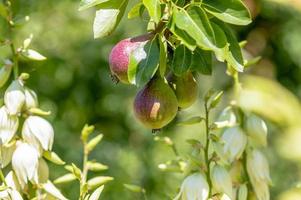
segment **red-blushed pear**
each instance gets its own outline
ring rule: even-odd
[[[132,38],[128,38],[120,41],[120,42],[115,45],[111,51],[109,58],[109,63],[111,72],[114,77],[117,78],[117,81],[121,81],[123,83],[129,84],[128,76],[127,71],[128,73],[128,67],[131,53],[139,47],[144,46],[146,43],[152,36],[151,34],[145,34],[147,35],[143,35],[136,37]]]
[[[171,87],[174,91],[177,98],[179,107],[184,109],[190,107],[196,100],[198,96],[198,87],[195,79],[193,76],[192,72],[188,72],[182,76],[177,76],[172,73],[168,75],[167,79]]]
[[[142,90],[138,92],[134,102],[134,111],[135,115],[145,126],[154,130],[158,130],[165,126],[173,120],[177,113],[178,109],[178,104],[177,99],[173,91],[170,87],[165,80],[159,77],[153,77]]]

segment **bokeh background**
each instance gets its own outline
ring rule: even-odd
[[[55,141],[54,150],[68,163],[73,162],[80,166],[82,161],[82,152],[79,132],[85,123],[94,124],[98,132],[104,133],[104,138],[91,157],[110,166],[109,170],[100,173],[112,176],[116,179],[107,185],[103,194],[103,199],[117,200],[124,199],[143,199],[139,194],[131,193],[123,187],[123,183],[131,183],[143,186],[146,190],[149,199],[167,199],[175,195],[183,177],[181,174],[160,172],[157,165],[175,157],[171,149],[161,143],[154,142],[154,136],[150,130],[144,128],[133,116],[132,103],[138,89],[133,86],[115,84],[111,81],[108,64],[108,57],[110,50],[119,40],[144,33],[147,25],[146,20],[136,19],[129,20],[125,17],[116,31],[110,36],[103,39],[93,40],[92,26],[95,9],[78,12],[79,0],[13,0],[12,4],[17,18],[21,25],[26,15],[30,17],[30,21],[18,27],[14,36],[18,45],[32,33],[34,37],[32,47],[47,57],[46,61],[41,62],[21,61],[20,70],[30,73],[31,77],[26,84],[38,93],[41,107],[53,113],[48,119],[52,122],[55,130]],[[269,147],[266,151],[271,165],[271,172],[274,185],[271,189],[272,199],[289,200],[301,199],[300,181],[301,171],[300,161],[301,157],[301,114],[300,110],[301,84],[301,0],[245,0],[255,21],[247,27],[233,27],[239,39],[248,41],[245,50],[245,55],[250,57],[263,56],[258,64],[247,69],[245,74],[261,76],[266,79],[246,80],[245,85],[258,89],[264,104],[254,106],[251,102],[241,105],[256,112],[269,121]],[[226,90],[226,96],[219,107],[219,111],[228,103],[232,81],[225,73],[226,67],[220,63],[216,63],[212,77],[200,75],[198,79],[200,99],[192,108],[180,112],[176,120],[161,132],[159,136],[169,136],[174,140],[182,156],[189,155],[190,145],[184,141],[189,138],[200,138],[203,133],[203,125],[177,126],[175,122],[197,114],[202,114],[202,95],[211,88]],[[61,185],[63,193],[70,199],[76,199],[78,192],[78,184]],[[52,179],[66,173],[63,168],[50,164]],[[9,55],[9,49],[0,46],[0,62]],[[5,26],[3,19],[0,19],[0,37],[4,35]],[[137,1],[133,0],[129,4],[133,4]]]

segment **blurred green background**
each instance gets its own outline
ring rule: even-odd
[[[18,21],[22,22],[25,16],[30,16],[30,21],[17,28],[14,37],[19,46],[31,32],[34,36],[32,47],[47,57],[47,61],[37,62],[21,61],[20,70],[30,73],[31,77],[26,84],[38,93],[41,107],[46,110],[51,110],[52,114],[48,119],[52,122],[55,130],[55,141],[54,150],[68,163],[74,162],[80,166],[82,161],[82,153],[80,139],[80,131],[85,123],[94,124],[98,132],[103,133],[105,137],[91,157],[111,167],[101,174],[113,176],[115,180],[106,185],[103,198],[112,200],[123,199],[141,199],[141,196],[132,193],[123,188],[123,183],[130,183],[137,184],[146,188],[148,199],[168,199],[168,196],[174,196],[183,177],[179,174],[165,173],[158,170],[157,165],[175,157],[171,149],[159,143],[154,142],[152,133],[133,118],[132,103],[138,88],[120,84],[115,85],[111,80],[108,64],[108,57],[110,50],[119,40],[144,33],[147,25],[145,20],[138,19],[130,20],[124,18],[115,33],[103,39],[94,40],[92,33],[94,10],[78,12],[79,0],[54,0],[50,1],[26,0],[13,0],[12,4]],[[290,104],[290,100],[284,100],[284,104],[276,104],[285,110],[289,109],[296,110],[301,96],[301,2],[297,0],[267,0],[263,1],[251,0],[246,0],[255,21],[247,27],[234,27],[238,34],[239,39],[248,41],[245,54],[252,57],[262,56],[262,60],[255,66],[247,70],[246,74],[258,75],[279,83],[291,92],[296,105]],[[270,145],[266,152],[270,161],[272,177],[274,185],[271,189],[272,193],[272,199],[279,199],[294,200],[301,199],[298,183],[301,175],[300,156],[301,132],[298,125],[301,113],[293,112],[290,116],[289,122],[285,123],[281,120],[272,120],[269,124],[270,129],[269,140]],[[202,95],[211,88],[222,89],[228,92],[232,83],[230,78],[225,74],[226,67],[220,63],[216,63],[212,77],[199,75],[198,80],[200,91],[200,100],[192,108],[180,112],[176,120],[202,113]],[[189,153],[189,145],[184,141],[189,138],[200,138],[203,133],[203,125],[195,125],[187,127],[176,126],[174,122],[162,131],[159,135],[172,137],[183,156]],[[64,194],[71,199],[77,199],[78,184],[71,185],[61,187]],[[65,169],[50,164],[53,179],[65,173]],[[10,53],[8,48],[0,46],[0,60],[5,59]],[[260,108],[256,111],[267,119],[283,114],[280,112],[269,115]],[[5,35],[5,27],[4,20],[0,18],[0,36]],[[219,108],[221,110],[231,97],[227,94]],[[279,102],[277,94],[268,100]],[[294,144],[283,144],[283,141],[294,141]],[[267,101],[266,110],[272,109]],[[290,133],[292,129],[296,131],[292,137]],[[276,88],[284,89],[277,84]],[[134,0],[129,3],[135,4]],[[284,192],[292,188],[289,192]]]

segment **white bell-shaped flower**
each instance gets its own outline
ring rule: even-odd
[[[7,166],[11,161],[13,153],[14,152],[16,147],[15,142],[10,143],[1,145],[0,146],[0,167],[3,168]]]
[[[23,84],[22,80],[16,80],[12,82],[5,92],[4,97],[4,102],[8,110],[8,113],[12,115],[15,115],[20,112],[25,102],[25,96],[24,91]]]
[[[179,194],[173,199],[175,200],[207,200],[209,195],[209,186],[206,179],[202,173],[194,173],[185,178],[185,179],[182,184],[181,187]]]
[[[30,181],[33,183],[38,183],[38,171],[39,157],[39,153],[34,147],[27,143],[18,143],[15,152],[13,153],[12,162],[12,167],[19,181],[21,188],[25,188],[23,187]]]
[[[247,171],[250,178],[251,183],[253,187],[258,200],[269,200],[270,198],[269,189],[268,185],[272,182],[271,181],[269,170],[269,166],[268,162],[265,157],[259,150],[255,149],[256,150],[251,150],[247,155]]]
[[[37,94],[32,90],[27,87],[26,86],[24,90],[25,98],[25,108],[27,109],[34,108],[38,107],[38,101]]]
[[[213,186],[216,192],[226,194],[231,200],[232,198],[233,193],[232,182],[231,177],[228,171],[223,167],[219,165],[214,165],[211,172],[211,178]]]
[[[225,130],[222,135],[221,140],[223,144],[223,153],[225,157],[230,163],[239,158],[242,154],[246,146],[247,142],[247,137],[241,128],[237,126],[233,127],[232,127]]]
[[[253,114],[251,114],[251,115],[247,117],[246,123],[246,127],[247,133],[250,137],[252,144],[256,145],[265,146],[267,145],[267,127],[264,121],[260,118]]]
[[[52,149],[53,142],[54,136],[54,131],[51,124],[46,120],[38,116],[29,116],[25,121],[22,130],[22,136],[25,141],[33,145],[39,150],[43,149],[47,151]]]
[[[1,144],[5,144],[9,142],[12,139],[16,132],[18,128],[19,121],[17,116],[13,116],[9,115],[5,106],[2,106],[0,109],[0,142]]]

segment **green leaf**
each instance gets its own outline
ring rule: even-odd
[[[143,192],[145,190],[143,188],[137,185],[131,184],[123,184],[125,188],[132,192],[139,193]]]
[[[171,64],[171,69],[175,75],[180,76],[181,76],[186,73],[189,69],[191,63],[191,59],[192,55],[190,50],[185,47],[184,45],[179,45],[175,50],[173,57],[172,66]]]
[[[135,51],[134,50],[130,56],[128,71],[128,78],[130,82],[130,83],[135,84],[138,86],[144,85],[146,83],[153,77],[158,68],[159,61],[160,57],[160,51],[157,44],[157,39],[155,38],[140,47],[138,47]]]
[[[219,25],[223,30],[227,38],[227,40],[229,44],[229,51],[228,51],[226,59],[229,65],[235,69],[236,71],[241,72],[244,70],[244,62],[242,54],[241,49],[235,35],[234,34],[230,28],[224,23],[219,23]]]
[[[174,10],[174,18],[176,26],[181,29],[186,31],[196,42],[199,47],[205,50],[212,50],[216,49],[214,35],[214,33],[207,16],[203,9],[197,6],[192,5],[186,10],[182,9],[179,11],[175,9]]]
[[[212,56],[212,52],[208,51],[205,51],[199,48],[197,48],[193,53],[190,68],[191,71],[196,71],[203,74],[207,75],[211,75],[212,73],[212,67],[213,63]]]
[[[137,17],[141,15],[141,8],[144,7],[143,3],[139,2],[141,3],[138,3],[134,6],[132,8],[128,13],[128,19],[132,19]]]
[[[87,181],[88,187],[89,190],[93,190],[95,188],[105,184],[106,183],[113,180],[114,179],[113,177],[105,176],[97,176],[99,177],[95,177]]]
[[[59,177],[52,182],[55,184],[59,184],[68,183],[73,181],[77,179],[75,175],[73,173],[70,173],[66,174],[62,176]]]
[[[92,7],[100,4],[106,2],[110,1],[108,0],[81,0],[79,7],[79,9],[77,10],[81,11]]]
[[[202,4],[206,11],[213,15],[219,19],[227,23],[238,25],[246,25],[250,23],[251,23],[251,19],[250,14],[248,10],[241,0],[213,0],[215,1],[209,0],[203,0]]]
[[[178,40],[180,40],[182,44],[183,44],[189,49],[192,51],[196,48],[196,41],[191,37],[183,30],[179,29],[174,22],[172,19],[168,25],[170,31],[176,36]]]
[[[64,165],[65,163],[55,152],[45,151],[43,153],[43,157],[52,162],[58,165]]]
[[[143,0],[143,3],[147,9],[150,16],[154,21],[156,23],[158,23],[160,21],[161,17],[161,10],[160,1],[158,0]]]
[[[227,54],[229,49],[229,45],[227,41],[227,38],[223,30],[216,24],[212,22],[211,21],[211,25],[213,29],[216,41],[215,40],[217,48],[215,51],[216,58],[221,62],[224,62],[227,57]]]
[[[29,59],[38,61],[42,61],[47,59],[47,58],[38,52],[32,49],[28,49],[24,51],[23,50],[22,55]]]
[[[96,14],[93,25],[94,38],[100,38],[106,36],[110,34],[114,31],[116,27],[119,23],[125,11],[126,7],[128,3],[128,0],[111,0],[111,1],[103,3],[97,8],[99,8],[96,12]]]
[[[160,35],[160,37],[158,37],[159,41],[160,51],[159,66],[160,74],[162,78],[165,76],[166,69],[167,57],[167,45],[165,41],[163,40],[165,39],[164,36]]]
[[[194,116],[196,117],[192,117],[186,120],[179,122],[178,125],[192,125],[197,124],[203,121],[204,119],[205,118],[198,116]]]
[[[103,134],[99,134],[99,135],[95,137],[88,142],[87,147],[88,152],[91,152],[99,143],[102,139],[103,138]]]

